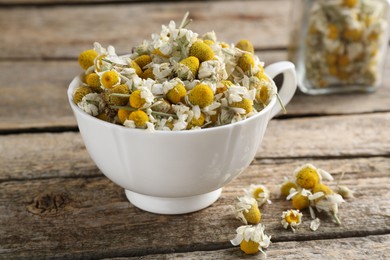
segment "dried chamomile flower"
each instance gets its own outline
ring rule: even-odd
[[[122,123],[120,124],[124,124],[124,123],[128,118],[128,117],[131,112],[132,111],[122,109],[118,109],[117,115],[119,120]]]
[[[85,112],[93,116],[98,116],[103,110],[105,106],[105,103],[98,93],[90,93],[86,95],[85,95],[79,103],[77,103],[78,107],[82,109]]]
[[[296,184],[305,189],[312,189],[320,180],[320,176],[318,172],[316,167],[315,167],[311,164],[306,164],[300,167],[299,167],[294,171],[294,175],[296,180]]]
[[[199,117],[192,117],[191,121],[188,123],[187,128],[187,129],[191,129],[197,127],[201,127],[205,122],[205,117],[203,113],[200,113]]]
[[[149,79],[147,78],[154,79],[155,79],[155,77],[153,73],[153,68],[149,67],[151,68],[147,68],[145,71],[144,70],[140,76],[140,78],[145,79]]]
[[[79,55],[78,60],[80,67],[86,70],[90,67],[94,65],[94,61],[98,54],[95,50],[91,49],[89,50],[84,51]]]
[[[289,226],[290,226],[293,232],[295,232],[295,228],[299,225],[301,224],[303,214],[298,210],[287,210],[282,213],[282,219],[281,223],[286,230]]]
[[[296,190],[297,188],[297,184],[291,181],[287,178],[285,177],[284,181],[280,187],[280,194],[285,197],[287,197],[290,193],[291,189]]]
[[[100,82],[100,78],[98,74],[93,72],[94,73],[87,74],[85,78],[85,82],[88,86],[93,88],[95,89],[100,88],[101,84]]]
[[[109,89],[116,85],[120,83],[120,78],[119,73],[115,70],[111,70],[101,73],[100,79],[101,85],[107,89]]]
[[[233,85],[233,83],[229,80],[223,80],[219,82],[218,81],[216,88],[216,94],[220,94],[225,92],[229,87]]]
[[[175,70],[179,78],[184,79],[182,80],[188,79],[192,80],[197,76],[200,64],[198,58],[194,56],[190,56],[182,60],[177,64],[175,64]]]
[[[315,202],[317,202],[326,195],[330,195],[334,193],[334,192],[331,188],[326,185],[321,183],[318,183],[313,187],[312,192],[314,196],[317,193],[322,192],[322,195],[318,195],[321,197],[315,199]]]
[[[244,51],[251,52],[249,53],[254,53],[254,49],[253,45],[250,41],[246,39],[243,39],[241,40],[237,43],[235,47]]]
[[[128,117],[128,120],[133,121],[136,127],[139,128],[144,128],[146,127],[146,123],[149,122],[149,118],[147,114],[144,111],[140,110],[136,110],[138,111],[131,112]]]
[[[270,192],[268,188],[266,186],[262,185],[257,185],[251,184],[248,189],[245,189],[244,191],[247,196],[252,197],[256,200],[259,206],[263,205],[265,203],[271,204],[270,197]]]
[[[246,72],[250,70],[250,69],[255,67],[255,63],[253,58],[251,54],[247,53],[245,53],[238,59],[237,64],[237,66],[241,68],[243,72]]]
[[[260,251],[265,255],[264,249],[267,249],[271,243],[271,236],[265,235],[265,225],[259,224],[255,226],[248,225],[244,226],[240,226],[240,227],[236,229],[236,237],[230,241],[234,247],[240,245],[240,249],[247,254],[255,254]]]
[[[235,212],[236,218],[241,220],[244,224],[257,224],[259,223],[261,219],[261,215],[260,210],[259,210],[257,201],[254,198],[246,196],[241,196],[243,197],[237,197],[238,201],[235,206]]]
[[[189,92],[188,97],[189,102],[193,105],[197,105],[201,108],[208,106],[213,102],[214,96],[213,90],[207,85],[205,84],[198,84]]]
[[[119,85],[118,85],[112,88],[105,93],[105,100],[106,100],[108,104],[116,106],[122,106],[126,105],[129,99],[128,97],[129,93],[129,89],[127,85],[123,84]]]
[[[77,105],[80,101],[81,103],[82,98],[86,95],[93,92],[91,88],[84,86],[80,86],[82,87],[77,88],[74,93],[73,96],[73,100]]]
[[[141,97],[141,90],[139,89],[134,91],[130,94],[129,100],[130,106],[137,109],[143,107],[146,102],[146,100],[145,99]]]
[[[199,59],[199,62],[203,62],[208,60],[212,60],[214,57],[214,53],[211,47],[205,43],[201,41],[195,41],[197,42],[193,43],[189,50],[189,56],[193,56]]]
[[[171,89],[167,92],[166,96],[169,101],[174,104],[176,104],[183,100],[186,95],[187,91],[185,87],[182,83],[179,82]]]
[[[141,69],[144,69],[145,66],[152,62],[152,58],[148,55],[140,55],[142,56],[138,56],[135,60],[134,58],[134,62],[138,64]]]
[[[248,113],[252,112],[253,107],[253,103],[252,100],[246,98],[242,98],[242,100],[238,102],[233,102],[231,103],[231,107],[240,108],[244,110],[244,114],[248,114]]]
[[[290,200],[291,198],[293,208],[297,209],[298,210],[302,210],[309,207],[310,205],[310,201],[309,196],[313,194],[308,190],[304,189],[303,189],[299,191],[295,191],[291,189],[290,192],[291,192],[290,195],[285,199]]]

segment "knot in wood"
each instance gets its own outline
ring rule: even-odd
[[[31,203],[27,206],[27,210],[32,213],[34,214],[41,215],[53,214],[57,213],[60,209],[64,208],[69,202],[70,201],[68,195],[64,193],[59,193],[57,194],[50,192],[46,193],[43,193],[36,196]]]

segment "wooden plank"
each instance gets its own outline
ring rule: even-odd
[[[189,28],[201,34],[214,30],[221,40],[234,43],[243,38],[251,39],[257,48],[273,48],[286,47],[288,39],[288,28],[290,1],[286,0],[280,1],[233,1],[223,2],[219,1],[167,3],[163,2],[150,4],[146,3],[132,4],[99,5],[95,6],[64,6],[35,8],[31,7],[6,8],[0,9],[0,25],[2,37],[0,44],[0,58],[4,59],[21,58],[76,58],[81,51],[92,47],[93,42],[97,41],[106,46],[110,44],[115,46],[119,54],[128,53],[132,47],[142,43],[144,39],[150,39],[150,34],[159,32],[162,24],[168,24],[171,19],[180,22],[185,12],[190,11],[190,16],[194,21]]]
[[[81,71],[76,61],[25,61],[21,62],[9,61],[0,62],[0,94],[0,132],[15,132],[33,128],[57,128],[76,127],[76,123],[67,100],[66,93],[67,87],[73,77]],[[375,93],[367,94],[355,93],[347,95],[309,96],[297,93],[287,108],[289,118],[305,115],[324,115],[365,113],[390,111],[390,74],[385,72],[384,86]],[[267,64],[286,59],[286,51],[266,51],[258,52],[258,56]],[[15,78],[7,75],[14,75],[15,71],[22,73],[22,77]],[[389,52],[387,66],[386,70],[390,70],[390,54]],[[31,93],[39,93],[39,95],[31,95]]]
[[[278,242],[329,239],[373,235],[389,234],[390,230],[389,215],[390,201],[382,198],[388,197],[390,188],[388,158],[358,158],[347,160],[313,160],[312,163],[332,172],[337,180],[341,169],[354,169],[347,172],[343,184],[354,190],[356,198],[341,205],[340,209],[341,227],[334,224],[329,217],[321,215],[321,226],[317,232],[309,231],[310,213],[304,210],[303,222],[295,234],[290,230],[284,230],[280,223],[281,212],[290,208],[290,202],[278,198],[276,194],[277,187],[283,180],[283,176],[292,174],[293,169],[305,161],[294,160],[263,160],[251,166],[240,176],[225,188],[220,199],[207,209],[195,213],[177,216],[156,215],[141,211],[129,204],[124,195],[124,191],[104,177],[88,178],[58,178],[43,180],[9,181],[0,183],[0,238],[2,242],[0,246],[0,257],[5,259],[26,257],[33,258],[52,257],[85,258],[95,258],[129,256],[180,252],[213,250],[231,248],[229,240],[234,237],[236,228],[241,225],[234,217],[230,208],[236,197],[243,194],[242,188],[252,183],[261,183],[269,187],[272,192],[271,198],[273,203],[262,208],[262,221],[266,226],[267,233],[272,235],[272,242]]]
[[[390,127],[390,113],[383,114],[373,114],[358,116],[325,117],[282,120],[274,120],[270,122],[262,144],[257,154],[257,158],[286,158],[341,157],[378,156],[390,156],[390,137],[387,132]],[[0,135],[0,180],[36,178],[42,178],[76,176],[97,176],[99,172],[89,158],[79,134],[74,132],[54,134],[34,134]]]
[[[289,259],[349,259],[390,259],[390,254],[388,249],[390,246],[390,235],[373,236],[349,238],[308,241],[284,242],[273,243],[266,252],[269,259],[278,259],[282,260]],[[183,259],[192,260],[201,259],[205,260],[210,259],[215,260],[219,259],[228,260],[240,259],[249,257],[241,252],[237,247],[233,249],[227,249],[212,251],[200,251],[185,253],[166,254],[150,255],[142,257],[142,259],[148,260],[157,259]],[[259,252],[258,258],[262,258]],[[117,260],[126,258],[115,258]]]
[[[287,120],[274,120],[270,121],[269,126],[265,135],[263,144],[257,153],[257,157],[299,157],[354,156],[390,155],[390,139],[387,134],[390,128],[390,113],[376,113],[377,114],[341,116],[298,118]]]

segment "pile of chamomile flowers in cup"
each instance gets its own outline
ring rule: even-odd
[[[291,201],[291,209],[282,212],[280,223],[284,229],[291,229],[294,233],[302,223],[304,210],[309,209],[311,221],[310,228],[313,232],[319,229],[320,223],[320,219],[316,216],[316,212],[324,212],[331,217],[336,224],[341,224],[338,214],[340,204],[353,197],[353,192],[347,186],[339,185],[345,173],[342,173],[334,189],[324,183],[335,181],[330,173],[313,165],[308,163],[301,166],[295,169],[291,178],[285,177],[284,181],[279,187],[278,197]],[[244,195],[237,197],[235,205],[231,207],[233,210],[236,218],[240,220],[244,225],[240,226],[236,229],[236,236],[230,241],[233,246],[239,246],[242,251],[246,254],[254,254],[261,252],[266,255],[266,250],[271,244],[271,236],[266,234],[265,226],[262,222],[263,205],[267,204],[271,204],[270,198],[271,192],[266,186],[258,184],[251,184],[248,188],[244,189]]]
[[[94,48],[81,53],[78,60],[81,67],[85,70],[80,87],[76,88],[73,95],[73,100],[76,105],[90,115],[105,121],[131,128],[146,129],[150,131],[160,130],[175,131],[206,128],[224,125],[240,121],[252,116],[264,109],[278,92],[274,83],[264,73],[264,65],[254,53],[253,44],[247,40],[241,40],[235,45],[219,41],[213,31],[200,36],[196,33],[186,28],[190,21],[187,13],[178,27],[173,20],[167,26],[163,25],[160,34],[152,34],[151,40],[147,40],[133,49],[131,54],[118,56],[112,46],[104,48],[98,43],[94,43]]]

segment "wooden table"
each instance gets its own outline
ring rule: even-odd
[[[390,68],[388,64],[384,76],[384,86],[375,93],[321,96],[308,96],[297,93],[287,108],[289,113],[271,121],[261,149],[250,167],[224,189],[221,198],[209,208],[190,214],[175,216],[156,215],[142,211],[129,204],[122,189],[107,179],[90,160],[80,136],[66,97],[66,89],[72,77],[80,72],[76,59],[80,52],[91,47],[94,41],[116,46],[118,53],[125,53],[171,20],[179,21],[187,9],[194,20],[191,29],[200,33],[215,30],[220,39],[230,43],[246,37],[254,42],[258,56],[268,64],[286,59],[289,15],[292,8],[291,1],[283,0],[255,1],[204,1],[142,2],[138,1],[78,0],[67,1],[55,0],[0,0],[0,235],[0,258],[102,258],[141,257],[145,259],[230,259],[245,258],[244,254],[229,243],[240,223],[234,217],[229,207],[250,183],[262,183],[272,190],[272,204],[261,209],[268,234],[272,235],[272,244],[267,251],[269,259],[389,259],[390,235]],[[309,230],[309,213],[305,211],[302,226],[294,233],[281,227],[280,219],[281,212],[290,208],[290,203],[277,197],[278,186],[297,166],[309,162],[329,171],[337,178],[345,171],[343,183],[355,191],[355,198],[340,206],[341,227],[323,215],[320,229],[315,232]]]

